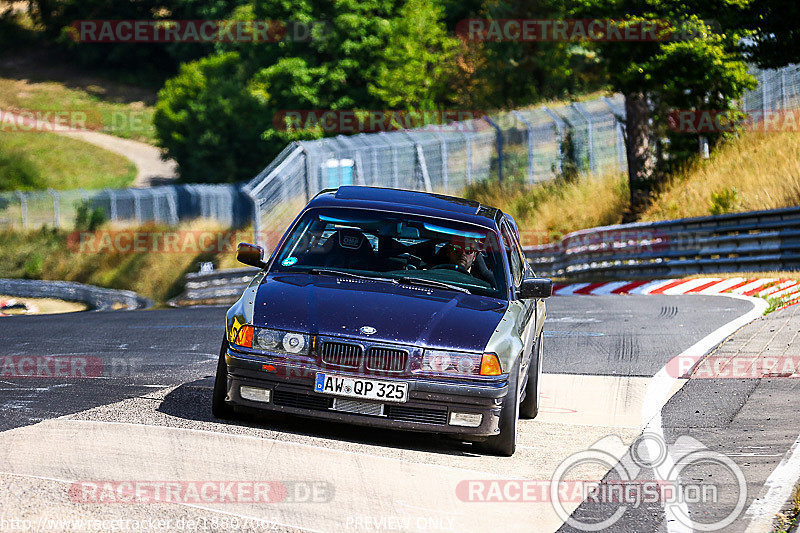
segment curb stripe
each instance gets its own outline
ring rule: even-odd
[[[752,296],[762,291],[764,286],[768,284],[773,283],[777,281],[777,280],[773,278],[769,279],[758,280],[750,285],[755,285],[755,287],[745,291],[749,286],[744,287],[741,293],[746,296]]]
[[[726,281],[726,280],[719,278],[710,281],[701,285],[692,288],[685,292],[685,294],[696,293]]]
[[[723,292],[727,291],[734,287],[747,283],[747,281],[743,278],[728,278],[717,284],[701,292],[701,294],[719,294]]]
[[[593,291],[606,285],[608,282],[601,282],[597,283],[592,283],[588,285],[574,291],[573,294],[592,295],[592,291]]]
[[[648,283],[651,281],[636,281],[634,282],[628,283],[622,286],[611,291],[611,294],[620,294],[627,293]]]
[[[679,286],[691,280],[681,279],[680,280],[676,280],[666,284],[660,287],[650,290],[648,294],[662,294],[666,290],[674,288]]]

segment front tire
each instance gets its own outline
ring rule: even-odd
[[[534,358],[529,366],[527,383],[525,389],[525,398],[520,405],[520,417],[528,419],[533,419],[538,415],[539,407],[539,388],[541,381],[542,357],[543,353],[542,340],[543,334],[539,333],[534,348]]]
[[[518,425],[520,411],[519,376],[519,367],[520,363],[518,360],[509,375],[508,391],[504,400],[500,418],[500,434],[488,437],[484,442],[478,443],[479,449],[493,455],[509,457],[515,453],[517,439]]]
[[[223,340],[217,367],[212,398],[212,413],[215,418],[226,420],[234,417],[234,412],[233,407],[226,402],[228,379],[227,364],[225,360],[225,355],[228,347],[227,340]]]

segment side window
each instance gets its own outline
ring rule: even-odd
[[[520,254],[519,248],[514,237],[512,232],[507,223],[503,223],[501,230],[505,252],[509,260],[511,271],[515,286],[519,286],[521,284],[523,277],[523,260]]]

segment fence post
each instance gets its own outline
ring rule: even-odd
[[[780,68],[780,88],[781,92],[780,96],[781,100],[781,110],[785,110],[787,105],[786,98],[786,91],[785,72],[785,68]]]
[[[134,216],[137,223],[141,225],[142,221],[141,204],[139,196],[139,189],[130,189],[131,194],[133,195],[134,203]]]
[[[106,188],[107,194],[109,195],[110,211],[110,217],[111,221],[117,221],[118,217],[116,198],[116,194],[115,191],[109,188]]]
[[[158,190],[157,192],[155,188],[150,188],[149,190],[152,196],[153,206],[154,220],[158,222],[163,222],[161,215],[159,204]]]
[[[601,97],[601,99],[606,106],[610,111],[615,120],[616,132],[616,146],[619,167],[621,171],[626,171],[626,150],[623,131],[623,127],[622,114],[617,112],[607,97]]]
[[[171,224],[176,225],[178,224],[179,220],[177,205],[177,192],[173,186],[168,192],[167,197],[167,202],[169,214],[170,222]]]
[[[589,166],[590,172],[595,173],[597,172],[597,168],[594,141],[594,124],[591,118],[582,107],[580,103],[574,101],[571,105],[581,117],[583,119],[587,122],[587,131],[589,151]]]
[[[766,116],[767,110],[767,106],[766,99],[767,101],[766,77],[766,71],[762,71],[761,76],[761,101],[762,121]]]
[[[468,184],[472,184],[472,141],[471,136],[467,133],[467,128],[471,126],[474,121],[470,121],[470,125],[462,129],[463,123],[458,123],[458,129],[461,131],[465,138],[466,158],[466,180]]]
[[[443,187],[445,192],[449,192],[449,184],[448,161],[448,157],[447,142],[445,137],[442,132],[435,131],[435,135],[439,138],[440,142],[442,165],[442,173]]]
[[[498,182],[503,184],[503,144],[502,131],[500,127],[488,116],[484,115],[481,119],[485,121],[496,131],[496,148],[498,156]]]
[[[19,191],[15,191],[17,195],[20,200],[21,216],[21,220],[23,229],[27,228],[27,199],[23,193]]]
[[[542,106],[542,109],[550,116],[553,121],[557,134],[558,139],[557,146],[557,164],[558,174],[562,173],[563,169],[562,163],[563,161],[562,145],[564,141],[564,135],[563,131],[561,127],[561,121],[558,116],[553,113],[550,109],[545,106]]]
[[[422,148],[421,144],[415,142],[416,151],[418,160],[422,174],[423,180],[424,185],[426,192],[433,192],[428,171],[426,162]]]
[[[53,220],[54,224],[54,228],[59,228],[60,224],[60,200],[58,192],[51,188],[48,191],[53,198],[53,210],[54,216]]]
[[[528,167],[527,176],[529,184],[534,182],[534,155],[533,132],[532,124],[518,111],[516,110],[511,113],[524,124],[528,133]]]

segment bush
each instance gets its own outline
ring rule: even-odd
[[[268,145],[261,138],[267,114],[256,99],[243,89],[247,80],[238,52],[227,52],[182,65],[178,76],[169,80],[160,92],[154,119],[154,124],[160,144],[179,165],[182,180],[188,182],[236,182],[250,179],[263,169],[275,153],[271,153]]]
[[[6,149],[0,142],[0,191],[27,190],[43,188],[43,180],[35,164],[30,160],[26,154],[20,151]]]
[[[92,208],[91,203],[87,201],[81,201],[76,206],[75,230],[80,231],[88,231],[93,232],[103,224],[106,220],[105,212],[102,207]]]
[[[709,207],[709,211],[711,215],[716,215],[728,213],[736,211],[739,203],[738,198],[738,192],[735,187],[731,187],[718,192],[712,192]]]

